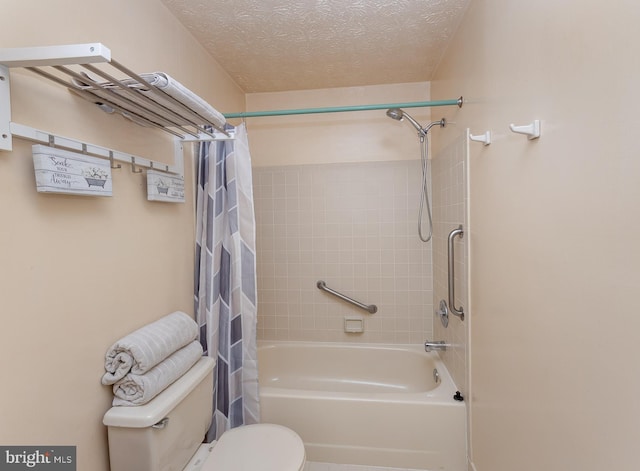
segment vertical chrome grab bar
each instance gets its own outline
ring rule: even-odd
[[[454,256],[454,238],[457,236],[463,237],[464,233],[462,224],[458,228],[451,231],[448,237],[448,288],[449,308],[451,313],[457,316],[462,320],[464,320],[464,313],[462,305],[459,310],[455,306],[455,290],[454,283],[455,279],[454,272],[454,267],[455,263]]]
[[[318,289],[325,291],[337,297],[358,307],[367,311],[372,314],[377,312],[377,306],[372,304],[373,305],[367,305],[355,300],[336,291],[326,286],[326,282],[319,280],[316,285]]]

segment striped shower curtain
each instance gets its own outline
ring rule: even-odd
[[[206,438],[207,442],[218,439],[225,430],[259,421],[256,332],[256,308],[257,294],[256,283],[255,222],[253,200],[251,166],[246,130],[244,124],[235,128],[235,140],[200,143],[198,151],[197,223],[195,273],[195,311],[200,330],[200,340],[206,354],[216,359],[214,374],[213,419]]]

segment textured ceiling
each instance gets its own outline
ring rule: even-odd
[[[461,18],[469,0],[161,0],[221,65],[246,93],[279,91],[425,81],[429,80]]]

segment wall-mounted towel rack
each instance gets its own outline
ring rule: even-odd
[[[325,291],[337,297],[358,307],[367,311],[372,314],[377,313],[377,306],[372,304],[373,305],[367,305],[351,298],[328,287],[324,281],[319,280],[316,285],[318,289]]]
[[[233,133],[224,129],[225,118],[202,99],[163,73],[139,75],[111,58],[111,51],[99,42],[74,45],[0,49],[0,150],[12,150],[12,136],[39,143],[52,144],[72,150],[78,150],[100,157],[132,164],[137,167],[151,168],[172,173],[183,174],[183,153],[182,142],[207,141],[233,139]],[[25,68],[51,81],[67,88],[75,94],[99,106],[103,111],[120,114],[135,123],[164,131],[174,136],[176,143],[174,147],[175,162],[170,165],[60,136],[11,122],[9,68]]]

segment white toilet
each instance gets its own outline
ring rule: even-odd
[[[110,467],[112,471],[302,471],[305,464],[305,452],[302,440],[294,431],[282,426],[271,424],[257,424],[239,427],[225,432],[217,442],[210,444],[202,444],[202,440],[211,423],[214,359],[204,357],[182,377],[145,405],[132,407],[113,407],[104,415],[103,422],[108,428]]]

